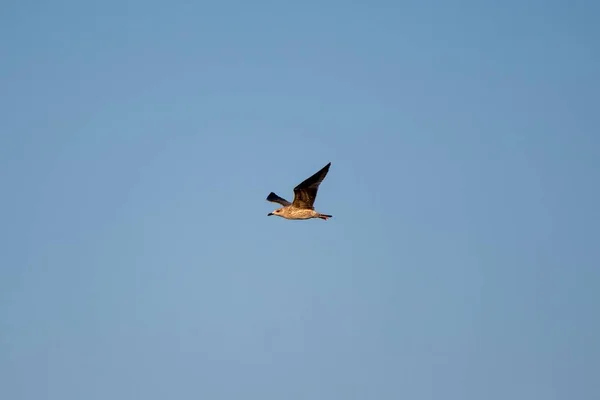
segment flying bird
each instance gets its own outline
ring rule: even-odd
[[[332,215],[322,214],[314,210],[314,204],[319,186],[324,179],[328,172],[331,164],[331,162],[313,175],[302,182],[294,188],[294,199],[292,203],[271,192],[265,200],[279,204],[283,206],[268,214],[268,216],[275,215],[286,219],[297,220],[303,220],[315,218],[319,218],[325,220],[332,217]]]

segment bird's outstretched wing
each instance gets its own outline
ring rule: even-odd
[[[294,188],[294,195],[293,206],[304,209],[314,209],[314,202],[316,198],[318,189],[320,184],[328,173],[331,163],[329,163],[316,173],[302,182]]]
[[[282,198],[275,194],[276,193],[271,192],[266,199],[268,201],[277,203],[282,205],[283,206],[287,206],[291,204],[290,202]]]

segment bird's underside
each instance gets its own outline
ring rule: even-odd
[[[302,220],[315,218],[319,218],[325,220],[332,217],[332,215],[322,214],[314,210],[314,204],[317,194],[319,186],[327,174],[332,163],[328,163],[326,166],[302,182],[294,188],[294,199],[292,203],[272,192],[268,196],[266,200],[280,204],[282,207],[268,214],[279,216],[283,218],[295,220]]]

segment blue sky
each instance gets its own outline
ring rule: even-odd
[[[591,1],[482,1],[266,2],[54,1],[9,1],[0,17],[0,84],[0,176],[3,190],[0,199],[0,398],[14,400],[61,399],[448,399],[599,399],[600,343],[599,157],[599,5]],[[271,190],[291,200],[293,186],[331,161],[333,165],[317,197],[316,208],[335,217],[328,221],[288,221],[266,215],[276,207],[264,200]]]

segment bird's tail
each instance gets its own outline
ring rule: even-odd
[[[319,218],[324,220],[328,220],[327,219],[332,217],[332,215],[323,214],[319,214],[318,217]]]

